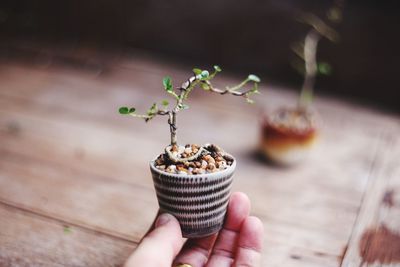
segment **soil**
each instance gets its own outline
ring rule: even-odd
[[[158,169],[169,173],[189,175],[194,175],[218,172],[226,169],[231,166],[234,160],[231,156],[227,155],[222,149],[215,145],[211,144],[201,146],[194,144],[188,144],[184,146],[176,146],[168,147],[171,153],[167,153],[165,152],[158,157],[155,161],[155,167]],[[185,160],[185,158],[190,158],[190,160]]]

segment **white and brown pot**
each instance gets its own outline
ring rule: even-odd
[[[161,212],[169,213],[175,216],[180,224],[183,236],[189,238],[196,238],[208,236],[219,231],[222,227],[230,195],[231,187],[236,164],[235,158],[233,164],[224,170],[212,173],[191,175],[175,174],[162,171],[156,168],[154,160],[150,162],[150,167],[160,209]]]
[[[298,163],[309,157],[317,142],[319,134],[319,130],[317,126],[320,123],[315,112],[306,111],[297,109],[284,108],[264,117],[261,123],[261,131],[260,150],[269,159],[277,163],[285,165],[290,165]]]

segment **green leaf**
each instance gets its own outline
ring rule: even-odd
[[[206,83],[200,83],[201,88],[205,90],[210,90],[210,86]]]
[[[209,77],[209,72],[207,70],[203,70],[200,75],[202,79],[205,79]]]
[[[137,110],[133,107],[130,108],[126,107],[121,107],[119,108],[119,112],[120,114],[124,114],[124,115],[133,113]]]
[[[250,99],[251,98],[246,98],[247,103],[252,104],[254,103],[254,100]]]
[[[71,227],[67,226],[64,226],[63,230],[65,234],[70,234],[72,232]]]
[[[157,111],[158,107],[157,109],[157,105],[158,104],[154,103],[153,104],[147,112],[148,115],[154,115]]]
[[[327,16],[329,20],[335,23],[338,23],[342,21],[342,12],[339,7],[334,7],[327,11]]]
[[[311,104],[313,100],[313,94],[312,90],[305,88],[305,90],[303,89],[300,95],[300,102],[302,106],[307,106]]]
[[[202,72],[202,70],[198,68],[194,68],[193,71],[193,72],[196,76],[201,74]]]
[[[165,76],[163,79],[163,85],[166,91],[170,92],[173,91],[173,87],[171,79],[169,76]]]
[[[257,83],[261,81],[259,77],[255,75],[251,74],[248,76],[248,80],[255,82],[257,82]]]
[[[127,107],[120,107],[119,109],[119,113],[122,114],[129,114],[129,108]]]
[[[189,109],[189,106],[185,104],[180,104],[178,105],[179,109],[184,110]]]
[[[251,92],[255,94],[260,94],[259,90],[258,89],[258,83],[254,83],[254,85]]]
[[[221,66],[215,65],[214,64],[214,68],[216,72],[220,72],[223,70],[219,67]]]
[[[164,100],[161,101],[161,104],[165,107],[169,105],[169,101],[164,99]]]
[[[319,62],[317,66],[318,68],[318,73],[325,75],[329,76],[332,72],[332,68],[330,64],[325,62],[320,62],[320,64]]]

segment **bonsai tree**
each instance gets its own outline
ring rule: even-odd
[[[331,71],[331,67],[327,62],[317,62],[317,54],[319,42],[323,38],[335,42],[339,40],[339,36],[331,24],[341,22],[341,10],[343,3],[338,0],[333,7],[329,9],[326,21],[310,13],[301,13],[298,20],[310,27],[303,40],[294,44],[292,49],[298,57],[292,64],[304,77],[303,83],[296,108],[283,107],[270,114],[264,119],[262,124],[260,148],[261,152],[270,159],[281,164],[289,165],[300,161],[310,154],[311,149],[316,142],[318,135],[318,128],[316,124],[316,115],[310,108],[313,98],[315,81],[318,74],[329,75]]]
[[[318,46],[321,39],[324,38],[332,42],[338,42],[340,38],[339,35],[333,26],[342,21],[342,15],[343,1],[336,1],[333,7],[328,10],[325,21],[314,14],[310,13],[303,13],[298,17],[298,21],[307,25],[310,27],[303,40],[292,45],[292,49],[294,52],[302,62],[296,61],[293,62],[293,66],[303,77],[303,84],[300,93],[298,105],[298,108],[303,110],[308,108],[312,102],[316,77],[319,75],[330,75],[332,70],[330,64],[326,62],[318,62],[317,58]]]
[[[221,229],[224,219],[229,198],[231,185],[236,164],[234,157],[225,152],[216,145],[208,145],[200,146],[193,144],[182,146],[178,145],[177,134],[177,114],[189,108],[186,103],[193,89],[199,88],[210,93],[215,93],[223,95],[230,95],[243,97],[250,103],[254,102],[250,97],[258,92],[258,84],[260,80],[256,75],[250,75],[238,85],[221,89],[214,87],[211,81],[222,69],[215,65],[212,73],[197,68],[193,69],[193,75],[186,80],[181,86],[175,88],[170,77],[164,77],[163,84],[166,93],[172,97],[174,104],[170,106],[168,100],[163,100],[159,103],[155,103],[143,114],[137,113],[134,107],[119,107],[119,113],[137,118],[143,119],[147,122],[157,116],[167,116],[171,137],[169,145],[165,148],[165,152],[161,154],[154,160],[150,162],[150,167],[159,205],[161,212],[167,212],[174,215],[180,223],[183,237],[202,237],[213,234]],[[245,88],[250,82],[250,88]]]
[[[176,154],[171,152],[171,150],[176,150],[176,146],[178,145],[177,136],[177,114],[181,111],[188,109],[189,107],[186,103],[191,92],[196,88],[200,88],[207,92],[225,95],[229,94],[235,96],[240,96],[245,98],[248,103],[253,103],[251,96],[258,93],[258,84],[261,80],[255,75],[251,74],[240,83],[234,86],[223,89],[215,88],[210,81],[223,70],[219,66],[215,65],[212,73],[206,70],[202,70],[198,68],[193,68],[193,75],[186,80],[181,86],[174,88],[171,78],[167,76],[163,78],[163,86],[167,94],[169,94],[173,99],[175,103],[171,108],[168,100],[162,100],[159,104],[154,102],[144,115],[136,112],[136,108],[132,107],[119,107],[119,113],[121,114],[143,119],[147,122],[158,116],[168,116],[168,121],[170,132],[170,145],[165,149],[170,159],[176,162],[180,162],[192,160],[203,151],[202,147],[196,154],[189,158],[178,158]],[[244,89],[249,82],[253,85],[249,89]]]

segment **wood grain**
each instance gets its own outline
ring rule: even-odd
[[[121,266],[127,257],[134,249],[136,245],[135,243],[112,237],[100,232],[94,231],[76,226],[72,226],[65,222],[55,220],[4,204],[0,204],[0,266],[18,266],[22,267],[39,266]]]
[[[390,232],[397,236],[400,232],[400,204],[399,200],[400,178],[400,167],[399,163],[400,153],[400,140],[398,136],[386,135],[384,139],[386,143],[379,150],[374,162],[369,181],[355,225],[350,239],[348,248],[341,266],[351,267],[384,266],[396,266],[400,265],[400,257],[399,253],[400,241],[400,237],[393,243],[384,245],[384,242],[380,243],[381,248],[373,246],[374,238],[374,234],[379,234],[381,227],[388,229],[388,237]],[[367,243],[363,244],[362,240],[369,231],[373,234],[368,237]],[[393,252],[391,248],[397,248],[397,252]]]
[[[15,236],[16,229],[43,224],[42,218],[46,218],[42,233],[50,240],[58,240],[54,233],[60,222],[67,223],[93,238],[106,238],[112,248],[112,252],[102,254],[106,245],[93,252],[83,252],[103,255],[103,260],[111,265],[118,262],[116,255],[126,256],[128,250],[120,244],[135,244],[147,230],[158,208],[147,164],[168,142],[168,128],[163,118],[156,119],[147,125],[141,121],[124,118],[115,113],[118,106],[138,103],[137,108],[144,111],[154,99],[164,98],[160,85],[161,78],[167,71],[174,78],[183,80],[188,73],[170,64],[142,59],[135,59],[114,64],[102,73],[83,72],[60,67],[38,68],[15,64],[0,64],[0,200],[0,204],[10,215],[6,220],[0,216],[1,228]],[[348,259],[356,259],[360,228],[365,229],[363,215],[372,203],[379,206],[382,191],[399,188],[397,176],[381,182],[383,174],[378,174],[384,169],[394,171],[399,157],[387,152],[400,130],[399,118],[323,97],[315,103],[324,120],[320,143],[308,161],[289,169],[266,165],[254,156],[253,149],[258,143],[258,109],[274,109],[280,105],[294,103],[296,94],[277,88],[268,88],[268,92],[258,98],[258,108],[246,105],[242,99],[218,96],[210,97],[204,92],[195,92],[190,103],[191,112],[183,113],[178,122],[180,142],[217,143],[237,157],[239,166],[235,176],[234,189],[246,192],[252,200],[252,212],[263,220],[266,232],[263,266],[339,266],[346,251],[342,266]],[[0,235],[0,242],[7,240],[8,252],[0,255],[0,260],[12,266],[11,248],[16,248],[15,253],[34,259],[36,263],[74,265],[68,254],[59,253],[56,259],[35,250],[36,238],[29,239],[23,244]],[[68,251],[79,251],[86,241],[82,238],[68,243]],[[386,220],[393,229],[399,222],[392,207]],[[77,264],[95,265],[99,262],[82,255]],[[229,84],[237,82],[239,78],[228,75],[220,81]],[[376,180],[384,185],[375,186]]]

